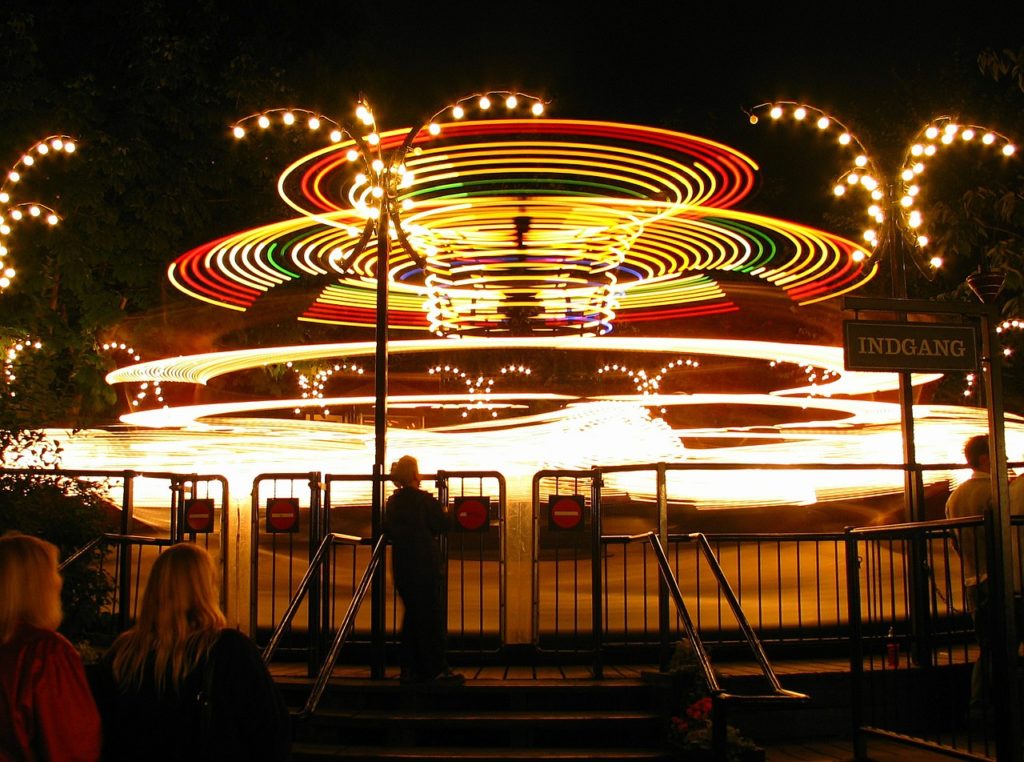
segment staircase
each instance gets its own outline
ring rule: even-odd
[[[400,686],[397,680],[333,679],[314,717],[295,721],[294,760],[356,759],[369,760],[668,760],[674,757],[663,748],[664,716],[658,709],[663,694],[640,680],[470,680],[462,687]],[[300,707],[309,692],[310,680],[280,677],[276,679],[290,707]]]

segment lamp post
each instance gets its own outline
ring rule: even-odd
[[[405,164],[418,139],[428,140],[443,134],[442,119],[461,120],[474,108],[481,112],[489,112],[503,105],[507,113],[527,109],[535,118],[544,114],[545,104],[540,98],[515,91],[490,91],[466,96],[437,111],[407,132],[379,133],[374,112],[365,98],[360,97],[355,110],[355,123],[347,123],[301,109],[276,109],[252,115],[235,124],[232,131],[237,139],[246,136],[248,122],[254,122],[261,130],[270,127],[273,117],[279,117],[286,126],[295,125],[302,116],[311,130],[319,130],[325,123],[331,127],[330,141],[346,151],[346,158],[361,169],[354,185],[362,190],[358,196],[366,220],[362,235],[341,261],[338,270],[344,273],[371,244],[376,248],[375,281],[375,309],[374,460],[372,470],[371,522],[374,541],[382,533],[387,467],[389,300],[391,240],[396,240],[422,271],[427,272],[427,262],[410,240],[401,218],[402,206],[401,191],[413,184],[414,177]],[[384,640],[386,605],[384,567],[379,567],[371,589],[371,677],[380,679],[384,674]],[[323,224],[332,225],[330,216],[310,214]]]
[[[759,122],[757,111],[766,111],[773,121],[789,115],[798,121],[813,121],[821,131],[837,125],[841,130],[838,143],[858,149],[851,168],[842,174],[833,189],[837,196],[843,196],[848,188],[860,188],[870,194],[869,219],[882,226],[881,235],[873,226],[864,230],[863,237],[876,253],[889,259],[893,300],[881,308],[894,310],[902,321],[911,312],[926,309],[908,299],[906,273],[908,259],[921,266],[913,256],[929,245],[919,204],[919,177],[926,172],[928,161],[945,147],[975,143],[998,149],[1005,158],[1013,155],[1017,149],[1007,137],[981,126],[961,124],[949,117],[939,117],[926,124],[909,144],[898,174],[881,172],[860,141],[836,119],[813,107],[791,102],[761,104],[750,113],[751,123]],[[986,513],[986,543],[993,552],[988,553],[992,639],[992,689],[995,708],[997,760],[1020,760],[1022,756],[1016,669],[1018,642],[1013,619],[1013,587],[1007,477],[999,351],[992,304],[1002,286],[1002,278],[981,268],[967,282],[985,307],[964,306],[959,314],[978,316],[982,331],[982,359],[990,440],[993,512]],[[924,521],[923,476],[916,462],[911,374],[904,370],[898,374],[905,467],[905,490],[909,521]],[[929,643],[928,555],[922,541],[910,545],[911,581],[910,612],[916,647],[915,657],[923,667],[932,666]],[[934,269],[942,266],[941,256],[932,256],[927,264]],[[879,184],[880,177],[890,178],[883,191]]]

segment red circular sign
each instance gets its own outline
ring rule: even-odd
[[[554,500],[550,505],[550,521],[560,529],[572,529],[578,527],[582,521],[583,515],[583,507],[575,496],[570,497],[561,497]]]
[[[200,532],[205,533],[212,532],[213,528],[214,508],[212,499],[194,499],[187,502],[185,509],[185,522],[191,532]]]
[[[299,509],[298,498],[269,498],[267,512],[267,521],[269,532],[292,532],[297,531],[299,516]]]
[[[483,528],[489,519],[489,505],[482,500],[475,498],[464,498],[457,501],[455,507],[455,513],[456,519],[461,527],[466,530],[475,531]]]

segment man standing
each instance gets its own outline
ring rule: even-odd
[[[970,711],[973,717],[983,717],[990,680],[990,660],[991,640],[989,632],[989,592],[985,537],[982,527],[960,529],[958,547],[962,562],[965,590],[965,602],[971,612],[979,648],[979,656],[972,669]],[[968,438],[964,448],[965,459],[972,470],[971,477],[957,487],[947,500],[945,511],[947,518],[956,519],[981,516],[990,508],[991,496],[989,439],[985,434]]]

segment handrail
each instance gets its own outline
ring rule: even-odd
[[[318,673],[310,695],[298,716],[304,718],[310,716],[316,709],[332,672],[339,653],[354,625],[357,614],[376,571],[382,560],[387,543],[387,536],[381,535],[376,542],[369,562],[361,580],[353,595],[348,608],[325,659]]]
[[[328,549],[336,542],[352,544],[362,543],[362,538],[350,535],[335,533],[331,533],[325,536],[309,564],[306,571],[290,601],[281,621],[277,626],[262,654],[263,663],[268,665],[279,644],[284,632],[291,623],[297,611],[325,557]]]
[[[706,537],[701,533],[689,534],[688,538],[697,542],[720,586],[747,642],[750,646],[762,671],[772,688],[772,694],[764,695],[729,694],[721,688],[707,652],[690,616],[677,580],[656,532],[650,531],[643,534],[604,538],[604,539],[630,542],[648,540],[658,561],[660,571],[672,597],[698,659],[711,693],[722,700],[763,700],[771,698],[789,699],[803,701],[810,700],[807,695],[783,688],[764,651],[762,644],[751,626]]]
[[[163,538],[156,538],[138,535],[111,533],[104,533],[91,540],[83,546],[74,551],[58,565],[58,570],[62,571],[68,566],[104,542],[114,542],[124,544],[151,545],[170,545],[174,543],[170,540]]]

